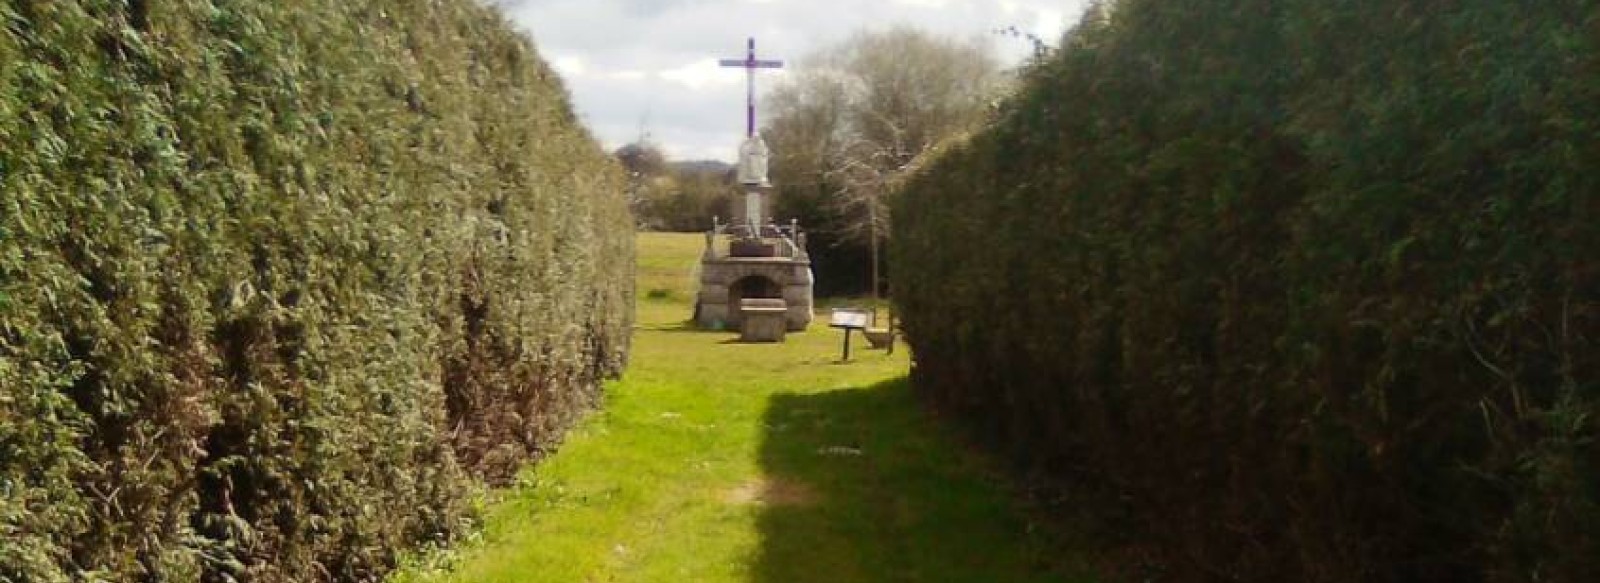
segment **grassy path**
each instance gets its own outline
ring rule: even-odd
[[[449,570],[404,572],[394,579],[408,582],[829,582],[929,581],[1038,582],[1070,580],[1042,541],[1023,534],[1029,527],[977,458],[962,451],[915,407],[903,379],[909,364],[904,352],[857,351],[851,364],[838,364],[839,333],[820,325],[778,346],[729,343],[732,334],[690,331],[679,326],[690,312],[692,270],[702,243],[701,236],[645,234],[639,240],[640,325],[628,377],[609,387],[605,409],[591,416],[560,449],[490,507],[484,540],[464,550]]]

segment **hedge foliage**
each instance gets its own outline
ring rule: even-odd
[[[632,232],[619,171],[574,119],[560,81],[497,11],[470,0],[169,0],[9,0],[0,4],[0,581],[358,581],[380,577],[400,549],[448,538],[460,529],[473,477],[503,478],[516,463],[550,445],[578,412],[596,403],[599,380],[622,367],[631,317]]]
[[[969,420],[995,443],[1065,483],[1089,513],[1127,535],[1121,549],[1151,560],[1161,581],[1596,581],[1600,573],[1600,138],[1600,11],[1587,1],[1400,0],[1378,3],[1313,0],[1125,0],[1094,8],[1058,51],[1031,69],[1024,88],[983,132],[951,145],[904,184],[897,201],[893,254],[897,300],[916,356],[914,383],[930,402]]]

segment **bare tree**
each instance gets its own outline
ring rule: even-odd
[[[864,32],[804,60],[797,76],[768,95],[768,111],[773,113],[765,134],[775,150],[774,174],[788,191],[817,197],[816,210],[836,219],[827,222],[835,243],[867,246],[871,258],[871,292],[876,299],[881,284],[880,247],[889,231],[888,185],[920,155],[943,140],[978,123],[1003,82],[999,66],[985,43],[944,38],[903,26],[879,32]]]

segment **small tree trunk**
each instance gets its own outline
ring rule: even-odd
[[[879,239],[876,204],[869,204],[869,247],[871,271],[870,296],[874,303],[874,313],[876,310],[876,302],[879,298],[880,267],[879,262]]]

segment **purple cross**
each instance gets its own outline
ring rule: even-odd
[[[746,59],[724,59],[720,61],[720,66],[744,68],[747,72],[747,137],[753,137],[755,132],[755,73],[757,69],[777,69],[783,67],[783,62],[779,60],[757,60],[755,50],[755,40],[752,36],[748,41],[748,51]]]

